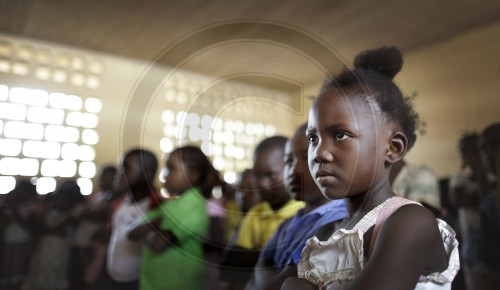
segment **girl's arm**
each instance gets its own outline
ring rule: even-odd
[[[284,268],[278,273],[275,272],[274,267],[274,263],[268,260],[269,261],[259,261],[256,266],[254,270],[254,275],[252,280],[254,287],[253,289],[270,290],[279,289],[286,279],[290,277],[297,277],[297,267],[294,265],[289,265]]]
[[[159,231],[158,227],[162,220],[162,219],[163,218],[159,217],[155,219],[145,223],[141,224],[130,230],[127,236],[128,239],[132,241],[137,241],[142,239],[145,238],[148,233],[152,231]]]
[[[152,250],[160,252],[165,250],[177,241],[175,237],[170,231],[161,230],[159,227],[162,221],[162,216],[157,218],[149,222],[139,225],[130,231],[127,236],[129,240],[134,241],[138,241],[144,238],[146,243]]]
[[[158,229],[159,230],[151,231],[147,234],[146,241],[149,247],[155,251],[160,252],[165,250],[177,242],[177,240],[175,236],[169,231],[161,231]]]
[[[432,213],[423,207],[416,205],[407,205],[400,208],[386,220],[375,241],[373,252],[365,266],[358,277],[352,281],[348,288],[350,290],[360,289],[383,290],[389,289],[408,290],[414,290],[420,276],[442,271],[446,269],[448,261],[436,220]]]

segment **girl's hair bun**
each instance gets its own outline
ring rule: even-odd
[[[369,50],[364,51],[357,55],[354,60],[354,67],[357,69],[362,69],[374,71],[379,73],[391,79],[401,70],[403,64],[403,60],[402,53],[395,47],[385,47]]]

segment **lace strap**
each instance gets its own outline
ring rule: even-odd
[[[361,220],[353,227],[353,230],[360,230],[363,234],[367,232],[371,227],[375,225],[382,210],[384,206],[388,201],[389,200],[387,200],[377,206],[369,212],[363,216]]]
[[[391,198],[385,202],[381,211],[377,218],[371,237],[369,247],[369,251],[367,252],[371,255],[375,242],[377,236],[382,226],[388,217],[393,214],[396,210],[405,205],[410,204],[414,204],[421,205],[417,202],[415,202],[399,196],[396,196]]]

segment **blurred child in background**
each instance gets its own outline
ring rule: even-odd
[[[199,148],[192,146],[184,146],[176,149],[170,153],[166,163],[165,181],[164,185],[170,195],[177,196],[177,198],[163,204],[156,209],[147,213],[144,223],[131,230],[127,237],[134,241],[143,241],[144,247],[141,267],[140,290],[206,289],[208,281],[208,268],[204,259],[203,246],[209,227],[210,222],[206,206],[206,201],[212,194],[213,187],[220,183],[218,173],[204,154]]]

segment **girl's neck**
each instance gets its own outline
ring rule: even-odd
[[[402,160],[392,165],[389,175],[389,178],[390,184],[394,184],[393,183],[403,168],[406,164],[407,163]]]
[[[349,218],[345,221],[349,224],[349,228],[355,225],[365,214],[369,212],[377,206],[385,201],[390,198],[394,196],[394,194],[391,188],[389,181],[378,184],[376,184],[372,187],[366,191],[362,193],[352,197],[348,198],[346,203],[349,214]]]
[[[145,198],[149,196],[150,196],[151,192],[154,191],[154,188],[151,188],[151,190],[148,186],[148,188],[138,188],[133,190],[132,195],[131,201],[132,203],[141,201]]]

